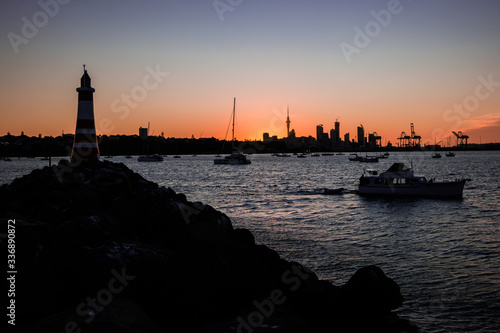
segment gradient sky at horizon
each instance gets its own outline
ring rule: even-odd
[[[412,121],[424,143],[447,138],[454,131],[460,130],[471,137],[470,142],[494,142],[500,139],[500,2],[483,0],[399,1],[323,1],[219,0],[232,9],[219,15],[212,0],[123,2],[71,0],[62,5],[53,0],[23,2],[7,0],[2,2],[0,55],[2,100],[0,134],[55,135],[74,132],[77,106],[77,88],[85,63],[94,87],[95,114],[98,134],[138,134],[138,127],[151,123],[151,130],[156,136],[163,132],[168,137],[211,137],[224,138],[232,109],[233,96],[237,98],[237,138],[242,139],[261,139],[263,131],[283,138],[286,133],[286,109],[289,104],[292,126],[298,136],[315,135],[315,126],[322,123],[328,132],[337,117],[341,124],[341,136],[349,131],[351,140],[356,137],[356,127],[362,124],[367,132],[377,132],[386,141],[396,143],[401,131],[409,134]],[[372,12],[387,11],[389,5],[397,9],[385,26],[375,22]],[[356,26],[364,32],[367,23],[372,37],[363,45],[355,42]],[[353,53],[349,63],[340,46],[342,42],[358,47],[360,53]],[[23,29],[26,20],[39,25],[37,33]],[[159,81],[147,77],[152,69],[162,72]],[[26,39],[15,47],[11,41],[13,34]],[[138,98],[127,104],[121,97],[135,93]],[[45,14],[40,2],[47,4],[51,15]],[[466,104],[461,111],[453,105]],[[150,90],[144,89],[144,79]]]

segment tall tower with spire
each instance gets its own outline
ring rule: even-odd
[[[286,122],[287,126],[287,139],[290,135],[290,124],[291,122],[289,116],[289,107],[287,104],[287,118]]]
[[[76,128],[71,158],[71,162],[86,161],[97,161],[100,159],[95,126],[93,99],[93,94],[96,90],[91,87],[91,80],[83,64],[84,73],[81,79],[81,86],[75,90],[78,92],[78,108]]]

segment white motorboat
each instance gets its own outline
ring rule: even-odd
[[[376,170],[370,169],[365,170],[369,176],[362,175],[360,181],[358,189],[359,194],[368,195],[390,195],[413,196],[438,197],[462,197],[463,190],[465,183],[470,179],[458,179],[446,181],[437,181],[421,176],[415,176],[410,168],[406,167],[403,163],[394,163],[388,170],[378,175]]]

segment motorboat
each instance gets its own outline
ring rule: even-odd
[[[455,155],[455,153],[451,152],[449,152],[445,154],[445,156],[450,157],[454,157]]]
[[[367,177],[363,174],[360,178],[358,189],[359,194],[366,195],[390,195],[413,196],[436,197],[462,197],[464,186],[469,179],[461,179],[437,181],[434,179],[428,179],[422,176],[415,176],[410,168],[401,163],[395,163],[386,171],[379,174],[376,170],[370,169],[366,169]]]
[[[385,153],[383,154],[378,154],[377,157],[379,159],[385,159],[389,157],[389,153]]]
[[[364,157],[360,157],[359,159],[359,162],[374,163],[379,162],[379,160],[377,156],[368,156]]]
[[[328,195],[337,194],[342,194],[344,190],[344,188],[330,189],[324,188],[322,194]]]
[[[160,162],[164,160],[163,157],[157,154],[153,154],[151,155],[142,155],[138,157],[137,161],[140,162]]]
[[[214,164],[238,165],[249,164],[251,164],[251,162],[244,154],[237,152],[233,152],[232,154],[228,155],[223,158],[220,158],[214,159]]]
[[[351,153],[349,156],[349,161],[359,161],[363,158],[361,156],[357,156],[359,155],[355,153]]]
[[[235,108],[236,98],[234,98],[233,106],[232,119],[232,153],[224,158],[218,157],[214,160],[214,164],[238,165],[251,164],[251,162],[244,154],[240,152],[235,149],[235,137],[234,133],[235,115]]]
[[[436,152],[432,154],[432,158],[440,158],[443,156],[439,153]]]

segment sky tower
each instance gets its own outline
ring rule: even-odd
[[[286,122],[287,126],[287,139],[290,135],[290,124],[291,122],[289,116],[289,107],[287,104],[287,118]]]
[[[81,79],[81,86],[75,90],[78,92],[78,107],[76,127],[72,152],[70,162],[87,161],[99,161],[99,151],[96,134],[95,126],[93,102],[93,94],[96,90],[91,87],[91,80],[83,64],[84,73]]]

